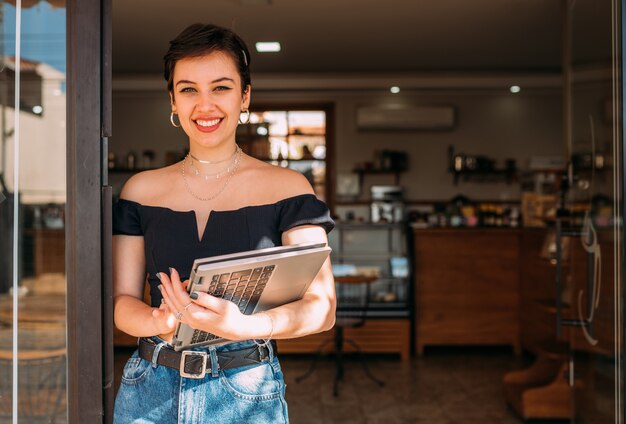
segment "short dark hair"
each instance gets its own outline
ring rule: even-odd
[[[216,51],[224,52],[232,57],[240,75],[242,86],[242,92],[246,91],[247,86],[251,83],[249,67],[250,61],[249,51],[243,39],[229,29],[210,24],[195,23],[185,28],[174,40],[170,41],[170,46],[164,57],[164,77],[167,82],[168,91],[173,92],[173,79],[174,71],[177,61],[186,58],[200,57]]]

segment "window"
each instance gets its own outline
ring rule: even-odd
[[[247,154],[276,165],[296,170],[302,173],[310,182],[317,196],[323,201],[330,197],[327,188],[328,179],[327,152],[327,110],[258,110],[250,113],[249,125],[239,125],[237,137],[240,146]],[[242,119],[247,119],[244,115]]]

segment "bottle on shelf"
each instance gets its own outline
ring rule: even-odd
[[[115,153],[111,152],[108,153],[107,161],[107,165],[108,169],[114,169],[116,166],[116,158]]]
[[[136,154],[132,151],[131,151],[127,154],[126,161],[126,165],[128,169],[135,169],[135,168],[137,164],[136,158],[137,160]]]

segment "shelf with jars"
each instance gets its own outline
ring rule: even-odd
[[[453,145],[448,147],[448,170],[453,174],[455,186],[461,180],[465,181],[484,182],[506,182],[508,185],[517,180],[518,172],[515,159],[506,159],[504,167],[497,167],[495,160],[485,156],[479,155],[467,155],[459,153],[455,153]]]

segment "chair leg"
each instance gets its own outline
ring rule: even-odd
[[[373,375],[370,370],[368,366],[364,356],[359,346],[352,340],[347,339],[346,342],[353,346],[356,350],[359,360],[364,371],[366,375],[380,387],[384,387],[384,382]]]
[[[299,383],[309,377],[314,371],[316,367],[317,363],[319,359],[322,355],[323,349],[332,339],[328,339],[320,344],[308,370],[303,374],[295,378],[296,383]]]

